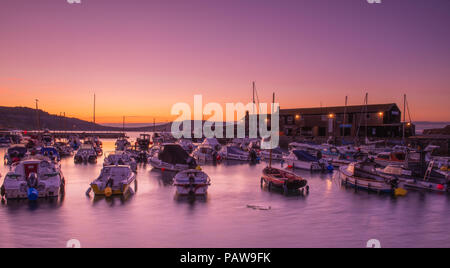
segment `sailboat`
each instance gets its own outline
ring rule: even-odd
[[[269,163],[267,167],[263,169],[262,173],[261,182],[261,188],[265,183],[268,187],[269,192],[274,188],[281,188],[286,196],[291,190],[303,189],[305,186],[308,192],[309,188],[307,185],[307,181],[301,177],[295,174],[282,169],[272,167],[272,149],[269,149]],[[273,103],[275,103],[275,92],[273,95]],[[271,144],[270,148],[274,147],[270,138],[270,144]]]

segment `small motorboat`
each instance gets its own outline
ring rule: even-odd
[[[60,161],[61,159],[58,151],[55,147],[51,146],[43,146],[45,147],[41,147],[41,148],[38,152],[38,154],[42,155],[49,158],[50,160],[55,161]]]
[[[420,177],[416,176],[413,171],[398,165],[389,165],[382,169],[377,169],[377,172],[384,175],[384,176],[388,176],[394,179],[398,179],[402,184],[406,188],[416,190],[420,190],[438,192],[450,192],[450,181],[448,177],[443,176],[439,176],[440,174],[433,170],[433,163],[430,161],[427,171],[424,176]]]
[[[59,195],[64,193],[65,183],[64,177],[60,169],[59,164],[51,161],[46,157],[39,155],[28,157],[19,162],[13,164],[10,172],[6,174],[1,192],[7,199],[27,199],[34,201],[39,198],[48,197],[58,197]]]
[[[256,162],[258,157],[257,152],[254,150],[249,151],[245,151],[241,148],[237,146],[233,145],[228,145],[223,147],[222,147],[220,151],[219,152],[220,157],[223,159],[229,160],[248,161]]]
[[[303,189],[305,186],[308,191],[307,181],[301,177],[295,174],[281,169],[271,167],[267,167],[263,169],[263,173],[261,179],[261,186],[266,185],[268,186],[269,191],[274,187],[278,188],[283,189],[284,194],[288,194],[289,191]]]
[[[385,167],[392,164],[399,165],[405,165],[406,163],[406,153],[398,151],[396,152],[383,152],[376,155],[375,161],[379,166]]]
[[[92,145],[88,144],[83,144],[77,152],[74,157],[74,161],[76,164],[81,163],[90,163],[94,164],[97,163],[97,153]]]
[[[205,138],[202,143],[201,145],[208,146],[211,148],[216,151],[221,151],[219,150],[223,147],[222,146],[218,141],[216,138]]]
[[[191,140],[187,139],[180,139],[175,143],[178,144],[189,154],[191,154],[194,150],[196,147]]]
[[[58,152],[61,157],[71,156],[72,155],[74,150],[73,149],[69,143],[64,141],[56,141],[54,145]]]
[[[13,163],[20,162],[27,154],[28,149],[24,146],[26,145],[14,145],[9,148],[4,156],[4,164],[7,165],[12,165]]]
[[[82,143],[81,143],[80,139],[76,136],[71,136],[69,139],[69,144],[72,148],[75,151],[79,149]]]
[[[347,185],[358,189],[362,189],[370,191],[389,193],[394,193],[399,186],[399,180],[394,178],[377,173],[375,167],[375,163],[365,162],[352,163],[346,167],[342,166],[339,170],[339,177],[343,185]]]
[[[177,187],[177,193],[180,195],[207,195],[207,190],[211,183],[209,176],[204,172],[200,170],[196,169],[189,169],[180,172],[176,174],[173,185]]]
[[[272,160],[281,161],[282,159],[283,161],[284,153],[281,148],[277,147],[273,149],[272,150]],[[270,157],[270,150],[261,150],[260,153],[261,159],[266,160],[268,160]]]
[[[101,147],[101,142],[98,140],[94,138],[89,138],[84,140],[83,145],[92,146],[97,155],[98,156],[99,156],[103,155],[103,151]]]
[[[6,136],[2,136],[1,138],[0,136],[0,147],[8,147],[10,146],[12,142],[11,138]]]
[[[192,155],[197,161],[206,162],[214,162],[219,161],[221,157],[220,156],[216,150],[214,150],[211,146],[204,144],[202,144],[196,148],[192,154]]]
[[[148,163],[153,167],[157,169],[165,170],[170,171],[177,171],[177,172],[188,169],[195,169],[197,166],[195,159],[188,154],[180,145],[172,143],[162,144],[159,152],[155,152],[153,156],[149,157]]]
[[[108,197],[114,195],[124,195],[128,193],[131,185],[136,179],[136,175],[129,166],[124,166],[117,165],[113,166],[105,166],[101,171],[101,173],[98,178],[91,183],[91,188],[95,195],[106,196]]]
[[[302,169],[306,170],[315,171],[333,171],[333,166],[329,164],[327,160],[319,157],[315,157],[306,151],[300,150],[292,150],[289,155],[284,157],[284,161],[292,168]]]
[[[131,147],[131,144],[126,137],[123,137],[116,140],[115,145],[116,151],[125,151]]]
[[[137,172],[137,162],[133,159],[129,153],[122,151],[117,151],[107,154],[107,155],[104,160],[103,166],[119,165],[123,165],[130,166],[130,167],[133,172]]]

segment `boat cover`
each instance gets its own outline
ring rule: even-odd
[[[319,161],[318,158],[317,158],[313,156],[307,152],[303,150],[294,150],[293,152],[296,156],[298,160],[308,162],[314,162]]]
[[[162,161],[171,164],[189,164],[188,162],[191,158],[187,152],[179,145],[175,144],[169,144],[163,146],[163,150],[159,153],[159,157],[158,158]]]
[[[8,155],[12,155],[13,153],[17,153],[19,157],[24,157],[27,152],[27,148],[23,146],[12,146],[14,147],[10,147],[7,152]]]
[[[227,148],[226,146],[227,153],[230,154],[243,154],[246,152],[242,151],[239,147],[232,146],[228,146]]]

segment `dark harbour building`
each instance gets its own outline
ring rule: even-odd
[[[345,106],[314,108],[280,109],[280,131],[282,135],[290,137],[310,137],[314,138],[327,137],[349,137],[360,137],[379,138],[399,138],[403,137],[403,127],[405,127],[405,137],[413,136],[415,133],[415,126],[410,123],[402,123],[402,113],[395,103],[383,104],[352,106]]]

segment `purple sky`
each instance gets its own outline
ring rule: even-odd
[[[89,119],[93,92],[98,96],[98,119],[104,122],[119,122],[122,115],[135,116],[136,121],[147,121],[154,116],[159,121],[168,119],[172,104],[181,101],[191,103],[195,94],[203,94],[205,102],[247,102],[251,100],[251,81],[256,81],[261,101],[269,102],[274,90],[282,108],[311,107],[322,105],[343,105],[345,96],[349,96],[350,104],[361,104],[367,90],[370,103],[389,102],[401,103],[402,93],[408,94],[413,120],[450,120],[450,14],[450,0],[382,0],[382,4],[368,4],[366,0],[117,0],[82,0],[82,4],[69,4],[64,0],[2,0],[0,7],[0,90],[3,94],[0,105],[15,106],[32,106],[35,98],[39,98],[43,109],[53,113],[65,112],[70,115]]]

